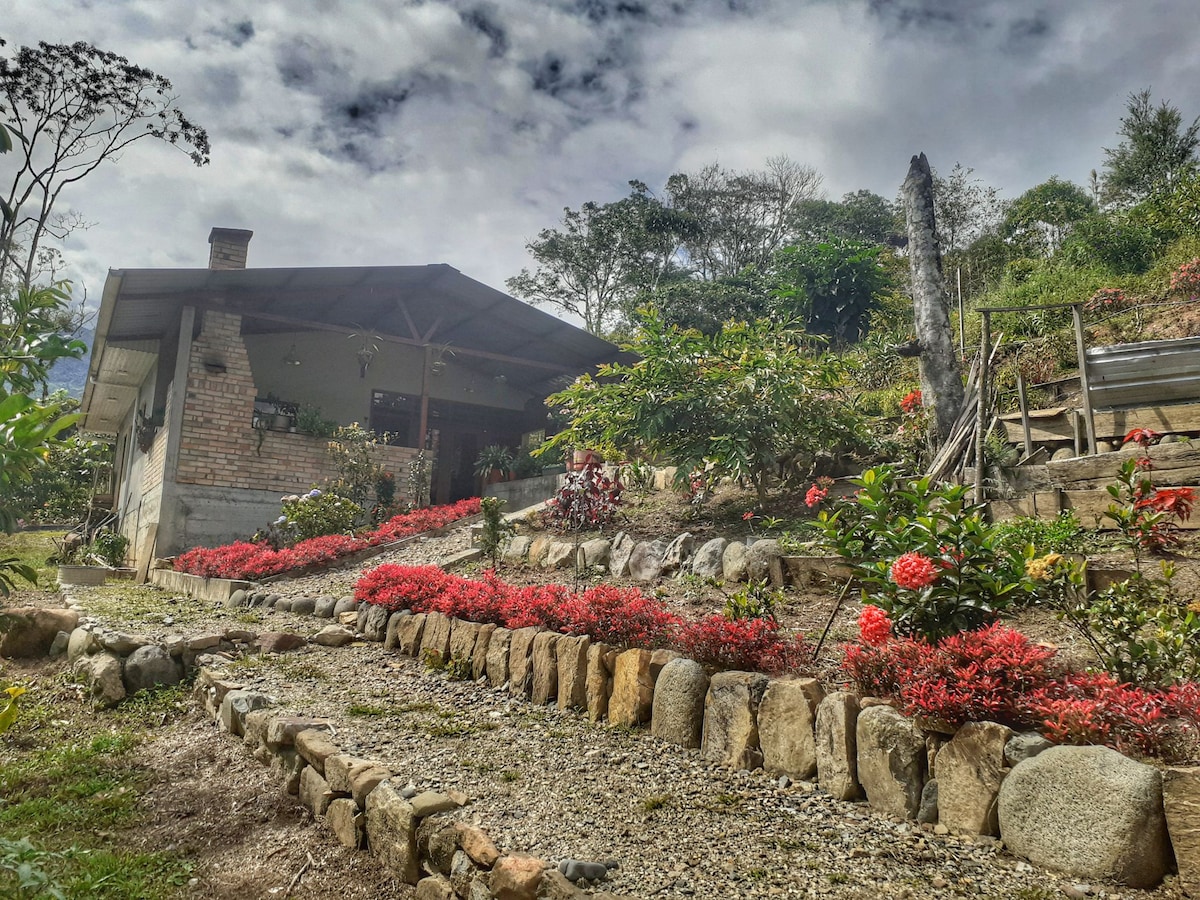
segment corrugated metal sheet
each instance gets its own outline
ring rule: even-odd
[[[1179,402],[1200,399],[1200,336],[1179,339],[1141,342],[1093,348],[1086,351],[1093,409],[1116,409],[1168,402]]]

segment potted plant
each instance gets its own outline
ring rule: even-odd
[[[481,452],[475,463],[475,474],[484,479],[487,484],[495,483],[507,478],[512,469],[513,457],[511,451],[500,445],[487,445]]]

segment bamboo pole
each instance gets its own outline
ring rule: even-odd
[[[1025,380],[1022,373],[1018,367],[1017,376],[1017,391],[1022,424],[1025,458],[1028,459],[1032,454],[1031,429]]]
[[[1075,336],[1082,397],[1083,410],[1086,429],[1089,455],[1097,454],[1097,445],[1094,420],[1090,392],[1091,388],[1086,355],[1086,345],[1080,304],[1074,303],[1071,307]]]
[[[983,311],[981,323],[981,344],[977,412],[976,410],[974,496],[975,503],[983,503],[985,498],[984,483],[984,456],[987,406],[990,371],[991,336],[990,331],[990,313]]]

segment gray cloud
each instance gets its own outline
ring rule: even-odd
[[[677,0],[439,0],[402,4],[382,0],[311,5],[302,17],[294,4],[237,0],[86,3],[81,0],[17,0],[3,27],[10,46],[39,41],[90,41],[172,78],[183,110],[211,131],[212,166],[195,170],[178,151],[144,144],[70,194],[70,203],[98,226],[73,236],[65,248],[74,273],[95,299],[108,266],[204,265],[208,229],[217,224],[255,229],[251,265],[449,263],[495,286],[527,264],[523,242],[560,218],[562,207],[622,196],[631,177],[658,188],[670,173],[712,162],[752,169],[779,152],[819,168],[830,197],[863,187],[893,196],[913,153],[924,150],[940,169],[961,161],[1011,197],[1054,174],[1083,183],[1111,145],[1128,93],[1149,86],[1193,117],[1200,61],[1191,48],[1192,0],[1098,3],[1087,0]]]

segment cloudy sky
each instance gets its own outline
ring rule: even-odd
[[[1055,174],[1084,184],[1112,145],[1128,93],[1145,88],[1179,106],[1188,120],[1200,113],[1200,55],[1194,51],[1196,0],[408,0],[124,0],[9,0],[0,31],[10,51],[35,42],[91,42],[172,79],[184,113],[210,131],[212,165],[195,169],[180,152],[143,143],[78,186],[67,199],[94,226],[75,235],[65,247],[74,277],[97,299],[108,267],[204,266],[212,225],[254,229],[250,266],[447,263],[496,288],[528,263],[523,244],[570,206],[619,198],[632,178],[660,188],[668,175],[716,161],[730,169],[755,169],[779,153],[818,169],[831,200],[861,187],[894,197],[912,154],[923,150],[942,172],[960,161],[1009,198]]]

